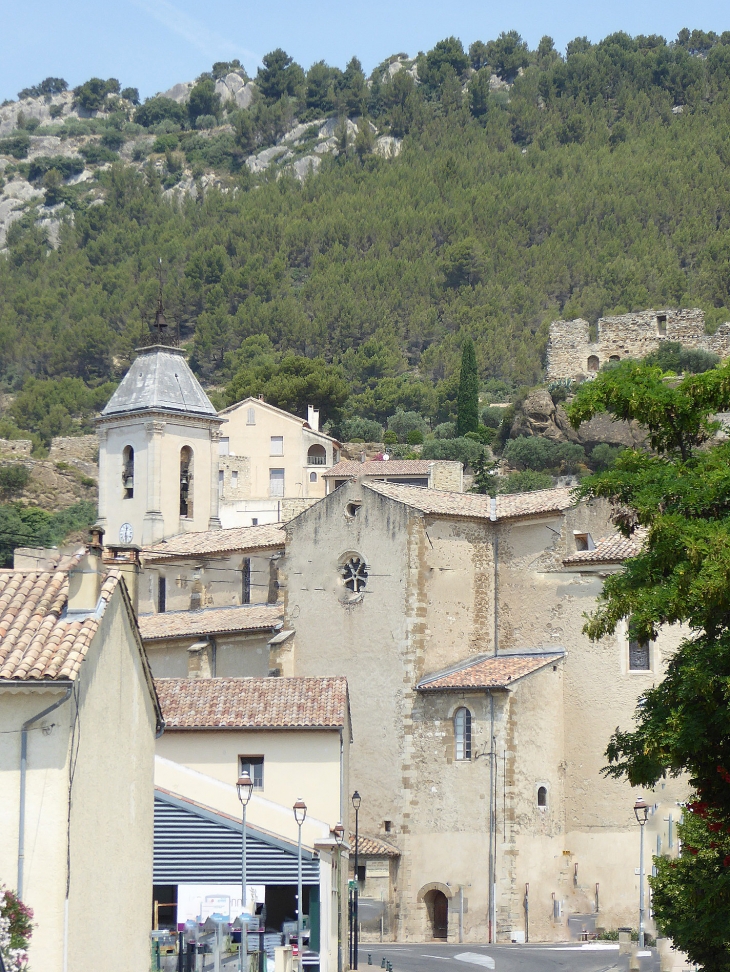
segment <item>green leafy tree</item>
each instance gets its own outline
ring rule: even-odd
[[[485,68],[480,70],[471,78],[468,89],[469,107],[472,115],[476,118],[483,118],[487,115],[489,108],[489,101],[491,92],[490,83],[490,75],[488,69]]]
[[[233,403],[253,395],[263,395],[266,401],[292,413],[304,416],[308,405],[319,407],[323,421],[337,418],[348,397],[348,386],[339,368],[328,364],[322,359],[310,359],[295,355],[285,355],[278,364],[266,363],[240,367],[225,390],[227,401]]]
[[[481,41],[474,41],[469,48],[469,60],[472,68],[477,72],[488,65],[488,49],[486,44]]]
[[[212,116],[216,120],[221,112],[221,97],[215,90],[215,82],[210,78],[205,78],[194,85],[190,92],[187,107],[188,115],[191,123],[195,125],[198,118],[202,116]]]
[[[525,470],[512,473],[498,480],[498,493],[510,494],[534,491],[552,488],[554,484],[551,476],[546,473],[532,470]]]
[[[264,56],[262,60],[263,67],[258,69],[256,83],[261,93],[268,102],[278,101],[282,96],[296,96],[304,86],[305,77],[301,68],[283,49],[279,48]]]
[[[485,453],[475,459],[473,465],[474,479],[471,491],[475,493],[490,495],[495,496],[497,492],[498,480],[496,473],[496,467],[493,459]]]
[[[462,436],[469,432],[477,432],[479,425],[479,383],[475,349],[471,338],[467,338],[463,344],[460,376],[457,403],[457,436]]]
[[[421,452],[421,459],[442,459],[462,462],[465,466],[469,465],[473,467],[475,462],[489,451],[481,444],[463,436],[450,439],[428,439],[424,442]]]
[[[120,94],[120,85],[118,79],[110,78],[106,80],[97,77],[93,77],[83,84],[74,89],[74,105],[89,111],[99,110],[104,107],[108,94]]]
[[[499,77],[505,80],[510,81],[514,79],[520,69],[529,66],[529,51],[527,45],[516,30],[512,30],[508,32],[502,32],[497,39],[488,43],[487,48],[487,60]]]
[[[137,108],[134,117],[136,123],[148,128],[166,121],[182,126],[186,124],[188,116],[186,108],[172,99],[161,96],[146,99],[144,103]]]
[[[4,463],[0,465],[0,498],[7,500],[13,498],[23,492],[30,480],[30,471],[27,466],[20,463]]]
[[[140,97],[138,88],[134,87],[126,87],[121,90],[121,97],[136,106],[140,104]]]
[[[629,780],[632,786],[653,787],[663,776],[687,773],[698,795],[685,819],[685,841],[679,862],[658,862],[658,876],[650,880],[657,896],[657,916],[665,933],[698,964],[709,970],[730,969],[730,938],[724,906],[730,886],[730,859],[724,837],[711,836],[730,832],[730,723],[727,689],[730,673],[730,589],[728,585],[730,522],[730,442],[712,439],[718,425],[711,416],[730,407],[730,364],[668,383],[659,367],[628,361],[581,387],[567,411],[574,426],[600,412],[639,422],[646,428],[653,452],[625,449],[610,469],[583,482],[581,494],[610,500],[620,531],[629,537],[638,527],[647,531],[639,553],[626,562],[624,571],[607,578],[597,609],[586,624],[585,632],[594,640],[614,631],[620,619],[629,619],[629,637],[643,642],[655,638],[662,625],[684,623],[692,633],[681,644],[669,662],[664,679],[641,698],[634,731],[616,731],[608,744],[608,775]],[[724,915],[718,924],[718,906]]]
[[[419,71],[419,77],[428,92],[433,96],[438,96],[447,80],[451,78],[461,78],[469,66],[469,59],[460,40],[452,36],[439,42],[425,56],[420,62]]]
[[[421,414],[415,411],[405,411],[401,409],[387,419],[387,425],[388,430],[396,433],[399,442],[407,442],[409,434],[414,431],[420,433],[423,437],[428,429],[427,423]]]
[[[19,100],[49,96],[65,92],[68,88],[67,82],[61,78],[47,77],[37,85],[22,89],[18,94]]]
[[[456,288],[465,285],[473,286],[480,281],[483,271],[483,254],[479,242],[472,236],[448,246],[444,254],[444,271],[446,286]]]

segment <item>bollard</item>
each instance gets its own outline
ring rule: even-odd
[[[177,968],[178,972],[184,972],[184,941],[183,932],[178,932],[178,959]]]
[[[370,953],[368,953],[367,958],[367,963],[368,965],[372,965],[372,954]]]
[[[386,961],[385,957],[382,957],[381,962],[381,969],[385,969],[386,967]]]

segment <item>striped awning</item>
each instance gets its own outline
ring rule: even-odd
[[[158,790],[155,795],[154,820],[154,883],[163,885],[176,884],[231,884],[241,880],[241,825],[229,817]],[[297,885],[297,846],[247,826],[247,883],[263,885]],[[302,880],[305,885],[317,885],[319,881],[319,859],[302,849]]]

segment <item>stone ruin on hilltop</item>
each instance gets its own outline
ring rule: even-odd
[[[680,342],[686,348],[701,349],[718,354],[722,358],[730,356],[730,323],[721,324],[713,335],[706,334],[704,311],[696,309],[649,311],[600,318],[593,334],[588,321],[580,318],[568,321],[558,320],[550,325],[547,353],[546,377],[548,381],[583,378],[596,373],[606,361],[617,361],[628,357],[641,358],[653,351],[665,340]]]

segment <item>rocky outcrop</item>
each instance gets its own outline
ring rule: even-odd
[[[630,447],[637,447],[645,442],[645,435],[637,424],[623,421],[615,421],[606,413],[596,415],[589,421],[584,423],[576,430],[572,428],[565,410],[561,404],[555,406],[549,393],[543,389],[538,389],[529,394],[516,414],[510,434],[511,439],[521,436],[540,436],[555,441],[568,441],[580,444],[589,449],[600,443]]]

